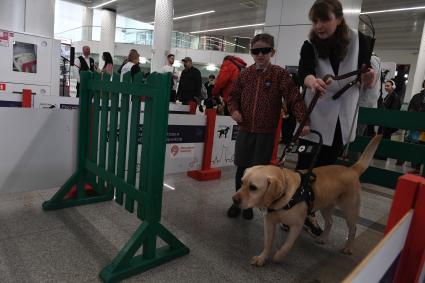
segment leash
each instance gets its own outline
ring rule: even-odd
[[[308,107],[304,119],[302,120],[289,145],[285,147],[281,156],[278,162],[278,167],[283,167],[286,160],[286,154],[292,151],[295,145],[298,141],[301,134],[302,130],[306,124],[317,102],[321,95],[320,91],[316,91],[313,98]],[[345,74],[336,76],[329,74],[325,75],[322,80],[326,81],[329,79],[336,80],[334,81],[345,79],[354,76],[358,77],[347,84],[334,94],[332,97],[335,100],[342,96],[345,92],[359,81],[359,75],[368,72],[369,67],[363,66],[362,68]],[[321,134],[317,132],[315,133],[320,135],[321,140]],[[311,130],[310,132],[316,132],[312,130]],[[354,124],[352,122],[352,127]],[[349,131],[352,132],[352,129]]]

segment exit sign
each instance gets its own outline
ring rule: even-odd
[[[6,84],[4,83],[0,83],[0,91],[5,91],[6,89]]]

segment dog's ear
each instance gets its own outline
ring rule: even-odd
[[[282,187],[282,183],[277,178],[273,177],[268,177],[267,180],[268,186],[264,194],[264,205],[265,207],[269,207],[281,194],[283,188]]]

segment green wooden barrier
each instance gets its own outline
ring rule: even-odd
[[[100,74],[84,72],[81,75],[81,89],[78,137],[77,168],[75,172],[50,200],[43,203],[43,210],[50,210],[110,200],[115,198],[115,202],[124,206],[126,210],[133,213],[137,204],[137,217],[143,222],[111,263],[100,272],[101,279],[105,282],[116,282],[188,253],[189,249],[174,236],[160,223],[161,217],[163,182],[167,128],[168,122],[169,92],[171,80],[170,75],[152,73],[145,84],[140,73],[132,80],[129,73],[124,76],[124,82],[119,82],[119,74],[114,74],[112,83],[106,73],[102,79]],[[140,125],[140,110],[142,96],[145,100],[143,123],[142,147],[137,144]],[[168,245],[157,249],[158,236]],[[85,184],[90,184],[95,192],[88,195]],[[69,193],[76,188],[76,198],[70,198]],[[142,162],[140,171],[136,169],[138,159]],[[139,255],[135,255],[141,246],[143,252]]]
[[[358,124],[371,125],[376,125],[400,129],[409,130],[425,131],[425,113],[381,109],[365,108],[359,108]],[[380,156],[418,163],[425,164],[425,145],[394,141],[390,140],[382,140],[376,154]],[[371,166],[361,177],[361,181],[375,184],[395,189],[397,180],[403,173],[392,171]],[[355,141],[351,143],[349,148],[350,156],[354,153],[362,152],[371,138],[364,136],[357,136]],[[339,160],[339,162],[348,165],[354,162],[350,161]],[[425,171],[422,165],[422,170],[421,175],[425,177]]]

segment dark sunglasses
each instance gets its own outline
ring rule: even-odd
[[[273,48],[271,47],[266,47],[264,48],[256,48],[250,49],[251,53],[254,55],[259,55],[261,52],[263,55],[270,54],[268,53],[272,52]]]

